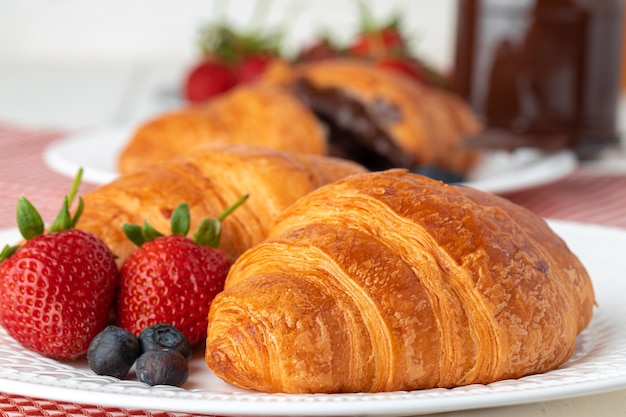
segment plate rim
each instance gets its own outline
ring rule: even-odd
[[[513,172],[478,180],[472,180],[459,183],[459,185],[467,186],[493,193],[507,193],[519,191],[553,182],[573,172],[579,165],[578,158],[573,150],[567,149],[546,153],[530,148],[520,148],[521,153],[530,150],[535,151],[540,157],[536,161]],[[48,145],[43,152],[44,163],[51,169],[60,174],[73,178],[80,164],[63,154],[74,145],[79,144],[84,146],[90,143],[95,143],[105,137],[115,137],[114,144],[110,155],[115,155],[121,150],[125,143],[122,136],[129,138],[136,127],[122,125],[96,128],[80,131],[57,140]],[[120,174],[97,167],[84,166],[83,180],[100,185],[105,184],[117,178]],[[115,161],[109,161],[110,165],[114,165]]]
[[[129,382],[128,391],[124,390],[123,380],[118,392],[98,391],[96,383],[93,387],[67,387],[62,381],[48,385],[41,382],[24,381],[12,378],[0,368],[0,390],[14,394],[32,396],[33,387],[47,388],[45,399],[106,406],[151,409],[174,412],[203,413],[258,416],[267,414],[267,409],[259,406],[271,406],[272,415],[280,416],[293,415],[295,407],[310,406],[296,413],[305,416],[352,415],[356,412],[361,415],[375,416],[404,415],[418,415],[435,412],[447,412],[517,405],[570,398],[614,391],[626,387],[626,369],[604,377],[582,381],[575,379],[549,387],[546,394],[546,386],[534,387],[532,380],[553,373],[567,371],[567,367],[544,374],[533,375],[515,380],[500,381],[485,385],[468,386],[450,389],[440,389],[390,393],[322,394],[291,395],[287,394],[245,393],[228,393],[210,392],[211,399],[203,398],[204,390],[169,389],[160,391],[157,387],[147,388],[148,394],[132,389],[141,383]],[[560,235],[564,233],[607,233],[626,242],[626,230],[616,227],[560,220],[548,220],[548,224]],[[17,234],[17,228],[0,230],[0,238],[5,239],[8,233]],[[522,389],[506,390],[507,384],[518,384],[523,381]],[[234,410],[233,403],[225,400],[234,397],[243,400]],[[489,391],[487,395],[472,396],[474,389]],[[176,395],[181,392],[186,392],[180,398]],[[444,396],[438,395],[442,392],[449,393]],[[78,395],[86,392],[90,395]],[[49,360],[55,363],[66,363]]]

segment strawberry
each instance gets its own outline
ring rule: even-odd
[[[128,224],[124,225],[124,230],[128,237],[139,247],[128,256],[121,268],[121,277],[117,303],[118,326],[137,335],[146,327],[157,324],[171,324],[186,335],[193,347],[205,339],[208,322],[208,310],[213,299],[223,288],[225,279],[230,267],[230,263],[224,253],[218,249],[221,232],[221,221],[247,199],[246,195],[215,219],[205,219],[195,233],[193,239],[186,237],[189,230],[190,218],[188,205],[183,203],[172,213],[171,230],[172,234],[165,236],[146,223],[142,226]]]
[[[328,35],[321,36],[321,37],[314,42],[303,48],[298,54],[296,58],[296,62],[306,62],[338,58],[342,56],[343,52]]]
[[[409,58],[386,58],[388,59],[383,59],[376,62],[379,67],[407,75],[412,78],[419,81],[425,82],[427,81],[421,67],[418,62]]]
[[[228,90],[236,84],[236,77],[231,68],[219,62],[206,59],[200,62],[194,66],[185,79],[184,92],[185,98],[192,103],[199,103],[209,99]]]
[[[345,53],[349,56],[368,60],[377,66],[407,75],[418,81],[441,88],[449,88],[449,81],[424,61],[411,53],[409,37],[405,35],[401,29],[399,13],[384,23],[377,22],[369,10],[363,3],[359,3],[361,7],[362,27],[353,41],[347,48]]]
[[[348,56],[378,60],[393,57],[399,57],[406,56],[409,42],[407,38],[402,32],[400,28],[400,19],[397,15],[385,23],[380,23],[375,20],[371,12],[363,2],[359,2],[362,25],[360,30],[353,41],[348,47],[346,52]]]
[[[185,77],[185,97],[192,103],[202,102],[222,93],[239,84],[248,82],[256,78],[263,73],[271,60],[280,57],[279,48],[280,35],[273,33],[263,35],[256,33],[245,33],[241,31],[236,31],[231,27],[225,24],[206,26],[201,32],[200,40],[201,60],[192,67]]]
[[[0,323],[12,337],[26,348],[51,358],[65,360],[73,359],[85,354],[91,341],[108,323],[109,313],[113,306],[118,274],[114,256],[106,245],[93,234],[73,228],[82,212],[83,202],[80,197],[76,213],[72,216],[69,209],[79,185],[82,174],[80,169],[69,195],[64,198],[63,207],[46,233],[42,218],[26,197],[20,197],[17,206],[17,217],[18,227],[25,241],[18,245],[5,247],[0,255]]]
[[[389,26],[375,29],[370,29],[359,34],[347,50],[348,56],[379,59],[391,56],[399,56],[405,54],[405,50],[407,46],[406,40],[394,23]]]
[[[254,54],[250,55],[247,55],[241,58],[238,64],[235,72],[237,84],[247,83],[256,79],[261,75],[262,75],[270,63],[275,59],[273,56],[266,54]]]

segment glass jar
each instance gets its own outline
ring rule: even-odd
[[[487,127],[499,128],[533,137],[538,142],[560,135],[565,137],[565,143],[585,154],[604,146],[618,142],[617,115],[620,85],[623,9],[623,0],[459,0],[457,38],[454,74],[454,89],[467,100]]]

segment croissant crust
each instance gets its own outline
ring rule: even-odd
[[[171,215],[176,207],[184,201],[189,205],[191,214],[191,231],[195,231],[202,220],[208,217],[216,217],[243,195],[249,195],[248,200],[223,221],[220,247],[232,262],[245,250],[264,239],[272,220],[283,210],[298,198],[321,186],[350,174],[365,172],[364,168],[352,162],[329,157],[297,154],[259,146],[243,145],[218,147],[130,174],[123,175],[110,183],[94,189],[85,196],[85,209],[76,227],[92,232],[101,238],[117,256],[119,265],[136,246],[123,234],[122,227],[124,223],[142,224],[146,221],[163,233],[169,232]]]
[[[119,172],[129,173],[148,166],[166,161],[176,155],[191,155],[199,149],[218,145],[247,144],[266,146],[288,151],[340,157],[356,161],[374,171],[394,167],[410,168],[423,165],[435,165],[461,173],[467,172],[479,158],[476,150],[460,145],[464,139],[478,131],[480,124],[468,105],[453,93],[427,85],[360,60],[350,59],[336,59],[301,65],[289,66],[279,62],[272,65],[265,75],[253,83],[240,85],[200,105],[160,114],[139,126],[120,153],[118,163]],[[320,107],[322,95],[333,96]],[[304,83],[310,87],[302,90]]]
[[[205,360],[212,371],[226,381],[239,386],[269,392],[303,393],[326,392],[373,392],[448,387],[514,378],[555,369],[573,354],[577,336],[590,322],[595,297],[590,279],[583,265],[542,218],[502,198],[465,187],[448,186],[402,170],[352,175],[301,198],[277,218],[268,239],[243,254],[232,267],[223,292],[211,304]]]

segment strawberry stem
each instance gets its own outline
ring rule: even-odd
[[[367,33],[375,32],[380,29],[374,16],[368,3],[367,5],[365,0],[359,0],[357,3],[359,10],[359,14],[361,18],[361,31]]]
[[[84,204],[81,197],[79,200],[79,206],[75,216],[73,218],[70,212],[70,208],[76,195],[82,179],[83,169],[80,167],[74,180],[72,186],[68,195],[64,197],[61,209],[56,218],[49,228],[50,233],[63,231],[72,228],[77,222],[84,208]]]
[[[238,200],[221,214],[216,218],[208,218],[202,221],[200,225],[194,234],[193,241],[200,246],[205,246],[217,248],[220,242],[222,229],[221,225],[221,221],[247,200],[248,194]],[[122,227],[125,234],[135,245],[139,247],[146,243],[164,235],[159,232],[145,220],[143,227],[135,224],[124,224]],[[187,203],[182,203],[173,211],[171,219],[171,231],[173,235],[187,236],[190,228],[190,210]]]
[[[75,178],[74,179],[72,186],[68,195],[68,201],[70,207],[78,191],[81,181],[82,181],[83,169],[84,168],[80,167]]]
[[[219,242],[221,239],[221,234],[222,230],[220,221],[215,218],[208,218],[203,220],[194,235],[193,239],[196,244],[200,246],[205,246],[215,248],[219,247]]]
[[[218,220],[222,221],[230,214],[236,209],[244,203],[249,197],[249,195],[244,195],[244,196],[237,200],[234,204],[229,207],[221,214],[217,217]]]
[[[31,202],[25,196],[20,196],[17,201],[16,214],[17,225],[20,233],[25,240],[30,240],[45,233],[45,224],[40,214]],[[72,217],[70,213],[70,207],[78,191],[82,178],[83,169],[80,167],[68,195],[63,198],[62,208],[54,221],[48,229],[48,233],[60,232],[75,227],[78,220],[84,209],[84,200],[79,196],[78,206],[75,215]],[[0,254],[0,262],[4,261],[19,249],[20,245],[5,245]]]
[[[200,246],[206,246],[218,249],[221,238],[222,229],[221,222],[236,209],[244,203],[248,199],[249,195],[245,195],[239,199],[216,218],[208,218],[203,221],[194,235],[193,241]]]

